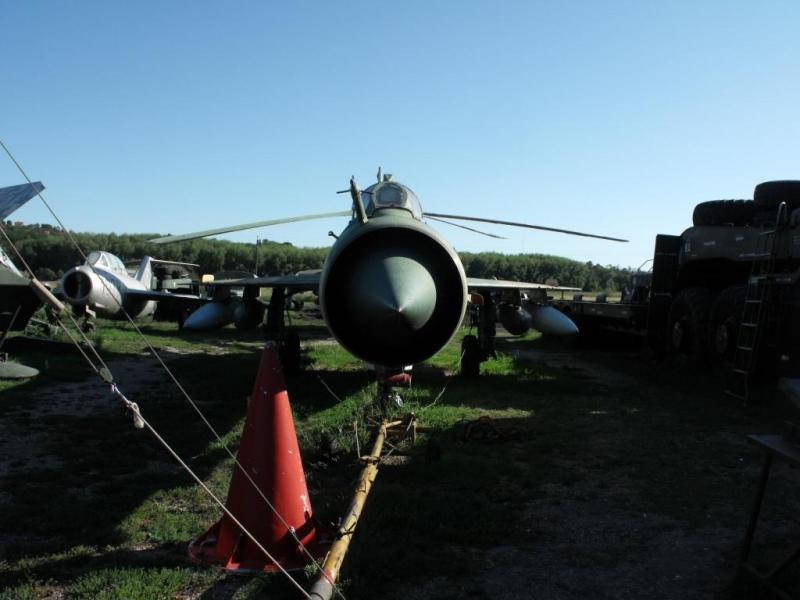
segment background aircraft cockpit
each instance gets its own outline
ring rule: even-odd
[[[109,270],[123,274],[127,274],[126,268],[120,259],[114,255],[106,252],[98,251],[94,251],[89,254],[87,258],[87,264],[100,268],[104,268]]]

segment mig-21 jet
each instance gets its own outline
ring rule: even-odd
[[[291,275],[215,281],[216,287],[273,288],[266,325],[278,337],[287,295],[302,291],[312,291],[318,295],[323,318],[332,336],[350,353],[386,373],[427,360],[446,345],[461,326],[469,302],[475,306],[478,335],[464,337],[461,366],[466,375],[476,375],[480,363],[493,353],[494,319],[499,318],[513,334],[520,334],[532,328],[549,335],[571,335],[577,333],[577,327],[566,315],[547,305],[547,292],[558,288],[544,284],[467,277],[460,259],[447,240],[426,223],[426,219],[448,222],[455,220],[493,223],[624,242],[628,240],[515,222],[423,212],[420,201],[411,189],[379,171],[377,183],[361,191],[351,177],[350,188],[352,207],[346,211],[264,221],[154,239],[153,243],[162,244],[296,221],[335,217],[350,217],[350,222],[336,238],[321,270]],[[199,309],[199,313],[211,309],[207,305]]]

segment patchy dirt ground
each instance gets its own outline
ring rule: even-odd
[[[444,451],[440,460],[427,465],[420,457],[388,463],[381,471],[343,572],[347,599],[421,600],[543,598],[562,600],[593,598],[732,598],[734,573],[763,455],[746,440],[746,433],[777,432],[794,411],[771,393],[747,410],[718,393],[715,381],[666,365],[648,365],[631,352],[568,351],[534,343],[498,340],[499,350],[514,359],[511,372],[486,375],[474,383],[455,379],[428,418],[450,424],[461,415],[491,414],[497,426],[515,433],[492,443],[458,438],[458,427],[446,425],[435,436]],[[7,582],[28,578],[44,582],[37,590],[63,594],[86,572],[96,573],[110,565],[131,570],[115,578],[141,578],[137,568],[185,570],[184,544],[219,512],[212,507],[200,515],[190,515],[197,496],[183,475],[147,437],[134,434],[105,386],[88,376],[39,389],[28,401],[4,406],[0,429],[0,481],[14,482],[0,491],[0,506],[22,515],[0,535],[0,556],[14,555],[0,570]],[[192,383],[192,394],[223,432],[234,431],[250,381],[207,387],[235,369],[251,374],[258,357],[193,355],[184,348],[163,349],[168,364],[183,364],[182,379]],[[800,470],[778,463],[769,489],[756,547],[763,564],[800,535]],[[116,357],[110,365],[126,395],[148,403],[151,412],[166,411],[160,424],[175,438],[190,426],[185,406],[165,400],[166,376],[150,357]],[[345,508],[355,468],[349,454],[327,463],[318,457],[309,469],[309,483],[318,514],[339,514]],[[229,600],[296,597],[276,589],[274,579],[257,585],[234,577],[207,576],[202,586],[190,572],[191,585],[161,597]],[[334,403],[313,377],[300,377],[291,385],[296,414],[312,416]],[[182,448],[202,473],[225,486],[218,464],[205,457],[208,436],[191,435]],[[345,398],[370,377],[356,371],[340,376],[325,372],[333,387]],[[417,385],[439,392],[445,377],[430,365],[416,374]],[[20,507],[20,500],[40,502],[47,489],[58,490],[58,510]],[[73,560],[47,556],[53,547],[92,556]],[[69,458],[51,449],[75,446]],[[78,521],[73,528],[47,518]],[[308,405],[308,393],[319,398],[320,406]],[[90,461],[82,460],[83,448],[94,452]],[[73,438],[69,425],[82,424]],[[107,464],[95,464],[108,453]],[[117,427],[108,433],[102,423]]]
[[[415,600],[459,598],[496,599],[543,598],[565,600],[592,598],[702,599],[739,597],[735,577],[746,526],[763,454],[746,440],[745,432],[773,432],[781,429],[781,419],[792,414],[779,397],[771,397],[766,406],[745,410],[714,394],[707,381],[699,390],[691,387],[695,377],[680,370],[641,364],[635,354],[618,353],[599,362],[597,354],[526,349],[511,352],[517,359],[547,364],[585,378],[586,394],[597,396],[596,409],[584,398],[584,414],[567,415],[562,422],[550,422],[547,427],[564,427],[562,433],[575,436],[571,443],[540,446],[540,459],[547,462],[544,477],[526,488],[513,490],[530,496],[514,499],[520,507],[506,544],[481,546],[442,544],[441,552],[430,558],[464,565],[459,576],[450,574],[398,585],[385,598]],[[800,469],[781,463],[775,465],[756,539],[755,561],[764,567],[794,540],[800,539],[799,507]],[[706,401],[706,407],[691,404]],[[675,385],[683,379],[687,386]]]
[[[32,469],[50,469],[62,467],[59,456],[40,451],[46,446],[46,441],[52,421],[48,418],[69,417],[104,416],[117,419],[122,412],[118,400],[111,395],[108,387],[99,384],[96,378],[90,377],[85,380],[60,382],[38,393],[36,398],[25,404],[19,404],[6,412],[0,422],[0,456],[5,457],[0,463],[0,477]],[[165,383],[164,371],[151,359],[141,358],[125,358],[109,361],[108,365],[120,386],[133,398],[149,388]],[[162,357],[169,361],[170,353],[162,351]],[[76,444],[82,443],[81,439],[75,439]]]

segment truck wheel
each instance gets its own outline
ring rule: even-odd
[[[700,367],[706,363],[708,356],[708,322],[712,297],[710,290],[698,287],[691,287],[683,290],[674,298],[668,315],[667,342],[669,351],[672,355],[682,357],[691,367]]]
[[[473,335],[466,335],[463,339],[461,344],[462,354],[460,363],[461,371],[461,375],[466,378],[476,378],[479,376],[480,362],[480,346],[477,337]]]
[[[800,181],[794,180],[784,180],[782,181],[770,181],[761,183],[756,186],[754,190],[754,203],[757,209],[762,210],[766,209],[775,210],[781,202],[786,202],[789,214],[796,208],[800,207]]]
[[[732,224],[736,226],[741,226],[749,224],[754,218],[756,208],[754,202],[749,200],[715,200],[701,203],[696,206],[693,213],[693,224],[696,226],[711,226],[727,224]]]
[[[710,315],[709,326],[709,354],[712,364],[727,369],[732,365],[739,331],[739,325],[743,313],[746,293],[746,285],[730,286],[722,291],[713,304]]]

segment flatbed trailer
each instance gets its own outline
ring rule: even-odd
[[[554,299],[551,304],[574,319],[583,335],[591,336],[601,331],[623,333],[644,338],[650,351],[656,356],[679,355],[694,367],[719,367],[725,372],[726,392],[746,401],[751,377],[756,374],[777,374],[796,375],[800,368],[800,181],[765,182],[756,187],[753,200],[723,200],[702,203],[695,208],[694,225],[679,235],[656,235],[651,273],[634,273],[631,289],[624,292],[621,302],[607,302],[602,294],[594,301],[586,301],[578,294],[570,300]]]

